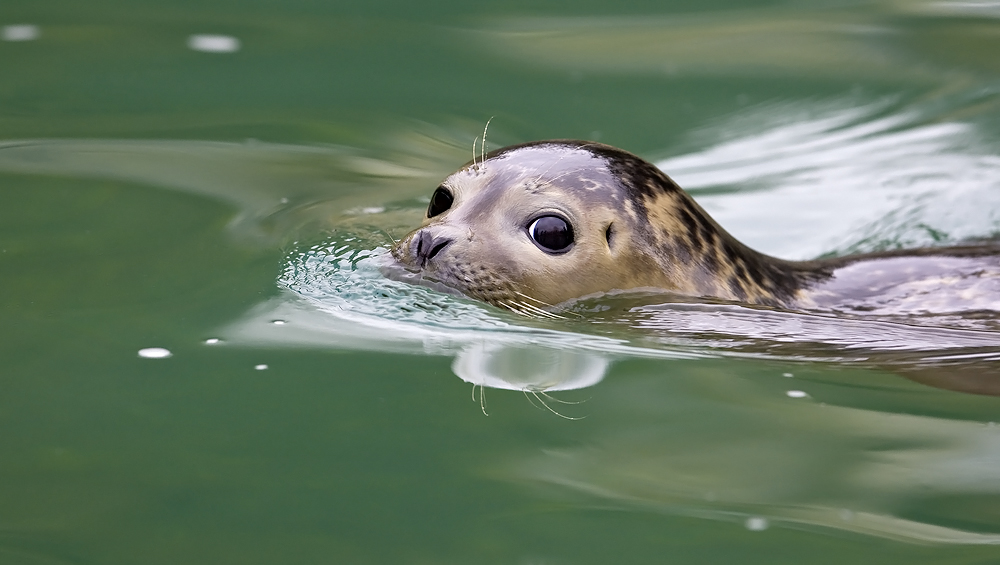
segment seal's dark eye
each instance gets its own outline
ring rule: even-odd
[[[427,217],[430,218],[434,217],[448,210],[451,206],[453,202],[453,197],[447,189],[440,185],[434,192],[431,197],[427,212]]]
[[[528,227],[529,236],[545,251],[559,253],[567,251],[574,241],[573,230],[569,223],[561,217],[548,215],[537,218]]]

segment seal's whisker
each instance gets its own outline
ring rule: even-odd
[[[576,405],[584,403],[588,401],[589,399],[578,401],[568,401],[557,398],[549,394],[544,391],[537,391],[537,393],[552,401],[557,402],[561,404],[568,405]]]
[[[486,175],[486,148],[492,117],[485,123],[481,143],[477,135],[472,144],[473,159],[435,188],[422,225],[394,244],[386,274],[401,272],[399,279],[461,294],[526,317],[545,320],[568,319],[573,323],[624,324],[641,331],[625,313],[638,311],[630,304],[650,305],[679,296],[701,301],[831,313],[859,307],[872,316],[922,315],[946,304],[949,312],[1000,311],[987,280],[997,273],[996,261],[1000,248],[994,239],[962,246],[890,251],[800,262],[780,260],[752,250],[720,227],[696,201],[654,165],[632,154],[597,142],[556,140],[526,143],[495,150]],[[901,283],[927,285],[932,301],[912,300],[895,291],[867,294],[874,261],[878,261],[878,286],[888,289]],[[959,286],[941,283],[944,276],[971,280]],[[636,293],[620,303],[612,292]],[[659,309],[638,314],[659,320]],[[653,323],[650,331],[669,331],[661,324]],[[536,390],[533,395],[543,402],[551,400]],[[543,254],[526,246],[525,235]],[[603,297],[613,300],[612,304],[595,303]],[[544,302],[527,294],[545,296]]]
[[[521,307],[522,305],[518,303],[506,301],[498,301],[496,304],[509,310],[515,313],[528,317],[533,317],[530,313],[526,311]]]
[[[480,406],[485,416],[489,415],[487,412],[485,400],[485,388],[483,384],[473,383],[472,392],[472,399],[474,403],[476,400],[476,389],[478,385],[480,391],[479,400]]]
[[[532,406],[539,410],[543,409],[528,395],[529,391],[528,389],[521,389],[521,390],[525,397],[529,402]]]
[[[541,172],[538,176],[533,182],[537,184],[547,173],[564,158],[570,154],[568,153],[564,153],[551,163],[548,168]],[[588,143],[575,147],[578,149],[582,149],[586,147],[594,145]]]
[[[513,306],[502,302],[498,302],[497,305],[510,311],[517,314],[522,314]]]
[[[565,419],[574,421],[583,419],[587,416],[577,417],[572,417],[566,416],[554,410],[539,397],[536,391],[529,391],[542,405],[545,408],[549,411],[558,416]]]
[[[530,306],[520,301],[507,301],[507,303],[510,307],[515,308],[519,312],[526,314],[530,313],[534,313]]]
[[[565,319],[567,318],[560,313],[556,313],[542,309],[545,308],[553,308],[554,306],[548,303],[529,296],[515,290],[515,294],[516,294],[526,299],[535,302],[543,307],[539,308],[531,305],[522,300],[517,303],[538,313],[542,316],[552,319]]]
[[[519,301],[503,301],[498,304],[503,306],[516,313],[529,317],[555,319],[563,319],[563,317],[541,309],[526,303]]]
[[[566,176],[579,171],[586,170],[588,167],[577,167],[579,168],[570,169],[565,171],[549,180],[550,183],[558,180]]]
[[[398,245],[398,240],[397,240],[387,231],[383,229],[379,229],[379,230],[382,234],[386,236],[392,241],[394,246]]]
[[[540,172],[538,176],[531,182],[534,184],[538,184],[544,176],[562,160],[567,156],[565,155],[561,155],[548,166],[544,171]]]
[[[489,415],[487,411],[485,397],[485,388],[484,384],[479,384],[480,392],[480,406],[482,411],[485,416]]]
[[[540,182],[540,180],[560,162],[570,154],[565,152],[552,162],[545,170],[541,172],[533,182],[536,183]]]
[[[487,122],[484,128],[483,140],[482,141],[480,162],[483,163],[485,162],[485,148],[488,128],[491,122],[494,117],[492,115]]]
[[[540,309],[532,305],[522,302],[518,302],[522,309],[523,309],[534,314],[538,317],[552,319],[564,319],[562,316]]]
[[[525,299],[529,300],[538,304],[544,307],[555,307],[551,304],[523,293],[515,290],[515,294]]]

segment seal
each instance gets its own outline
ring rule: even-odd
[[[1000,247],[988,245],[897,251],[802,262],[787,261],[757,252],[732,237],[671,179],[653,165],[628,152],[600,143],[570,140],[530,142],[499,149],[469,163],[445,179],[433,193],[422,225],[393,246],[391,253],[395,263],[386,271],[391,277],[452,291],[524,314],[541,315],[570,300],[618,291],[666,293],[787,309],[853,309],[869,312],[874,306],[891,312],[916,306],[916,311],[1000,310]],[[936,295],[938,302],[916,299]]]

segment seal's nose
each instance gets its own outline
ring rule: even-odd
[[[440,252],[453,242],[452,239],[444,237],[435,237],[426,229],[420,231],[418,235],[413,240],[411,248],[412,253],[415,258],[418,265],[422,268]]]

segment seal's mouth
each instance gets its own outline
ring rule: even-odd
[[[449,285],[430,274],[422,267],[415,266],[402,262],[392,254],[385,256],[378,267],[382,275],[391,280],[424,287],[443,293],[466,298],[471,298],[461,290]]]

